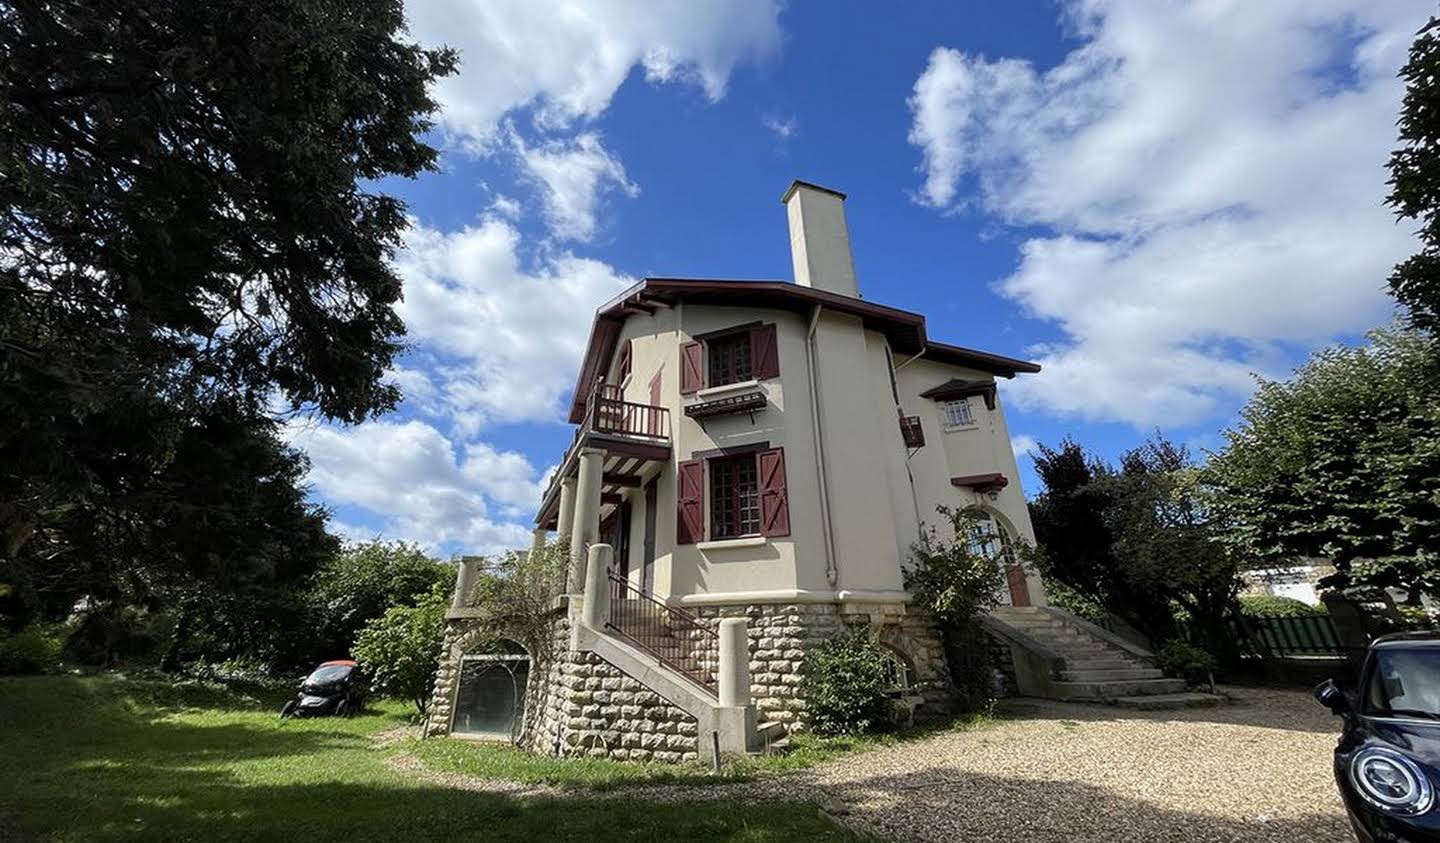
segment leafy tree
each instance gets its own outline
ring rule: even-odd
[[[1206,477],[1219,491],[1214,504],[1227,522],[1226,539],[1248,558],[1271,566],[1307,557],[1331,559],[1338,572],[1320,583],[1325,587],[1364,589],[1393,588],[1407,591],[1407,603],[1419,606],[1422,596],[1440,587],[1440,361],[1430,337],[1413,329],[1392,328],[1371,332],[1364,347],[1336,346],[1318,352],[1287,381],[1264,381],[1242,412],[1242,424],[1227,433],[1227,446],[1210,460]]]
[[[1408,61],[1399,73],[1407,86],[1398,122],[1401,147],[1393,152],[1389,162],[1391,191],[1388,200],[1399,218],[1420,221],[1421,251],[1396,266],[1390,278],[1390,287],[1397,300],[1408,307],[1413,325],[1433,332],[1440,328],[1440,154],[1440,52],[1439,19],[1433,18],[1420,31],[1411,47]]]
[[[1229,660],[1236,655],[1227,622],[1235,616],[1239,582],[1236,553],[1219,540],[1223,524],[1217,517],[1213,490],[1201,482],[1201,474],[1185,449],[1158,436],[1123,456],[1118,468],[1086,455],[1078,443],[1067,439],[1058,451],[1041,445],[1035,464],[1045,486],[1030,508],[1040,548],[1039,563],[1048,580],[1060,583],[1081,599],[1102,607],[1157,642],[1178,635],[1175,612],[1183,609],[1208,649]]]
[[[412,701],[421,714],[426,711],[437,672],[449,595],[443,587],[438,586],[413,606],[395,606],[370,622],[360,632],[353,651],[356,659],[370,671],[376,689],[383,693]]]
[[[1261,593],[1261,594],[1242,594],[1239,599],[1242,611],[1248,617],[1299,617],[1314,616],[1326,614],[1323,604],[1312,606],[1294,598]]]
[[[1038,548],[1037,562],[1048,582],[1059,583],[1082,600],[1104,608],[1156,640],[1176,635],[1173,613],[1167,599],[1142,580],[1128,575],[1117,553],[1112,512],[1122,485],[1114,481],[1116,470],[1102,460],[1086,454],[1079,442],[1066,438],[1057,450],[1041,443],[1033,460],[1043,488],[1029,506]]]
[[[394,606],[410,606],[438,587],[448,588],[454,581],[454,568],[431,557],[420,547],[402,542],[371,541],[348,546],[322,566],[313,579],[306,593],[311,632],[309,654],[313,659],[340,658],[349,653],[360,630]]]
[[[79,598],[140,601],[284,584],[307,574],[326,549],[323,512],[296,503],[303,459],[281,443],[269,418],[273,406],[354,422],[393,406],[398,392],[381,378],[401,346],[400,283],[388,261],[405,225],[403,205],[372,187],[388,176],[410,177],[435,166],[436,151],[420,139],[435,108],[426,87],[455,66],[453,52],[424,50],[404,40],[401,0],[213,0],[35,0],[0,5],[0,381],[0,581],[11,587],[3,621],[15,629],[36,612],[63,613]]]

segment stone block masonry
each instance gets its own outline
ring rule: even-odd
[[[594,653],[570,650],[571,624],[579,622],[564,605],[553,613],[551,654],[545,663],[532,663],[523,728],[516,743],[525,749],[548,755],[696,763],[710,756],[695,718]],[[746,618],[752,696],[761,722],[780,722],[791,732],[804,731],[806,716],[802,669],[807,654],[846,629],[871,627],[881,643],[894,650],[909,669],[911,684],[905,696],[915,707],[916,718],[941,717],[953,711],[953,692],[939,629],[930,617],[900,605],[815,603],[699,607],[695,613],[703,622],[717,629],[722,618]],[[448,734],[462,659],[470,645],[495,638],[474,619],[452,618],[448,623],[426,734]]]

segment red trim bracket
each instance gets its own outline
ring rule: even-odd
[[[993,472],[984,474],[960,476],[951,478],[952,485],[962,488],[968,488],[980,493],[997,492],[1008,486],[1008,480],[1002,473]]]

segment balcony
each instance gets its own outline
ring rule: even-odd
[[[672,451],[669,409],[665,407],[626,401],[619,385],[599,384],[589,397],[582,422],[544,494],[536,521],[538,527],[555,530],[558,522],[560,491],[563,480],[577,476],[579,469],[579,455],[585,449],[598,449],[604,453],[600,503],[603,510],[620,503],[622,489],[640,487],[644,470],[653,463],[670,461]]]

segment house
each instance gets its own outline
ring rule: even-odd
[[[713,748],[750,751],[805,722],[799,668],[807,651],[849,625],[871,625],[893,658],[896,693],[921,714],[944,711],[951,695],[940,635],[931,618],[910,609],[903,568],[923,528],[945,528],[937,507],[976,508],[985,514],[968,540],[1005,562],[1006,583],[992,633],[1023,653],[1010,669],[1026,693],[1052,693],[1065,668],[1056,644],[1037,641],[1050,631],[1043,584],[1006,549],[1033,538],[998,383],[1040,371],[1037,364],[932,339],[923,315],[872,302],[860,296],[844,214],[845,194],[798,180],[782,196],[789,223],[795,281],[647,278],[598,308],[568,410],[576,434],[537,510],[536,545],[552,533],[569,539],[572,556],[562,621],[566,657],[528,674],[526,699],[513,701],[522,742],[550,751],[685,761]],[[437,689],[431,732],[449,732],[465,688],[464,607],[459,605]],[[506,683],[488,661],[473,669]],[[1139,666],[1119,660],[1111,667],[1125,671]]]

